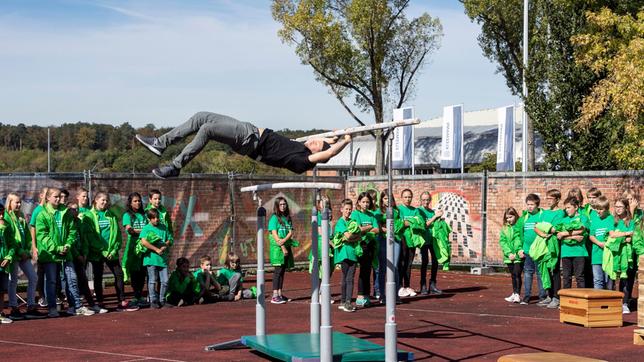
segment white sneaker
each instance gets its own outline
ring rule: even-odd
[[[3,312],[1,315],[0,313],[0,324],[9,324],[13,323],[13,320],[5,316]]]
[[[96,313],[92,310],[91,310],[84,306],[77,308],[75,313],[76,315],[89,316],[93,315]]]
[[[515,293],[514,293],[509,296],[503,299],[507,302],[509,302],[513,303],[515,299]]]
[[[520,303],[521,299],[519,294],[515,293],[514,292],[514,296],[513,303]]]
[[[406,288],[407,292],[408,292],[408,296],[412,297],[417,295],[417,293],[413,290],[415,289],[410,288]]]
[[[631,312],[628,306],[628,304],[623,304],[623,314],[630,314]]]
[[[108,310],[100,307],[99,305],[95,305],[89,308],[97,314],[103,314],[108,313]]]
[[[398,292],[398,296],[401,297],[405,297],[409,296],[407,289],[408,288],[405,288],[401,287]]]

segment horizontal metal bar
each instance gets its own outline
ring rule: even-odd
[[[343,188],[343,184],[335,183],[307,182],[288,182],[284,183],[273,183],[256,185],[252,186],[243,187],[239,190],[242,192],[252,192],[268,190],[275,189],[333,189],[340,190]]]
[[[302,142],[312,138],[327,138],[346,135],[351,134],[349,135],[364,133],[375,130],[382,129],[392,129],[397,127],[414,125],[420,123],[420,119],[413,119],[411,120],[405,120],[383,123],[374,124],[363,126],[346,128],[341,130],[332,131],[324,133],[313,135],[306,136],[295,139],[295,141]]]

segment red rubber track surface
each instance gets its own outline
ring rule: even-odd
[[[457,361],[495,360],[506,354],[552,351],[616,361],[642,360],[643,350],[631,341],[637,322],[637,311],[625,316],[623,328],[589,328],[559,323],[559,311],[537,307],[533,304],[526,306],[508,303],[502,299],[511,293],[511,278],[506,274],[476,276],[461,272],[439,272],[438,286],[445,292],[440,296],[405,298],[403,305],[397,305],[398,348],[414,352],[416,360]],[[255,334],[255,300],[224,302],[215,304],[156,310],[147,309],[134,312],[116,312],[88,317],[64,317],[53,319],[18,321],[0,326],[0,360],[50,360],[135,361],[150,360],[193,361],[201,360],[240,361],[262,360],[263,356],[244,348],[225,351],[204,352],[204,346]],[[299,272],[286,274],[284,293],[295,300],[283,305],[271,305],[267,299],[267,333],[296,333],[309,331],[309,273]],[[355,313],[341,312],[335,303],[332,307],[333,329],[380,344],[384,344],[384,306],[360,309]],[[337,300],[341,273],[335,272],[332,279],[332,293]],[[418,284],[418,272],[414,271],[411,283]],[[113,295],[107,306],[116,307]],[[269,273],[267,289],[271,290]],[[255,280],[248,277],[248,286]],[[109,286],[105,292],[114,291]]]

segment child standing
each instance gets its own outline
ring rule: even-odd
[[[543,221],[543,210],[539,207],[540,203],[540,199],[538,195],[534,194],[528,194],[525,199],[526,209],[523,213],[518,222],[518,227],[521,232],[522,248],[519,252],[520,258],[524,259],[524,296],[521,302],[522,305],[528,305],[531,297],[533,277],[536,272],[537,277],[537,283],[539,291],[539,300],[541,301],[547,298],[546,293],[542,286],[541,277],[539,269],[529,254],[529,250],[537,235],[535,231],[536,224]]]
[[[392,208],[394,221],[394,240],[393,247],[394,251],[393,260],[393,264],[398,266],[400,262],[401,242],[403,238],[402,232],[403,224],[394,198],[389,198],[387,190],[383,190],[380,195],[379,208],[373,213],[378,223],[380,230],[376,238],[378,242],[378,276],[375,280],[379,294],[378,296],[381,302],[385,302],[386,292],[386,273],[387,259],[386,255],[387,241],[387,236],[386,213],[390,203]],[[400,287],[400,276],[398,268],[396,267],[394,276],[395,280],[395,290],[398,291]],[[396,296],[397,301],[399,301],[400,296]]]
[[[11,229],[4,220],[4,205],[0,204],[0,324],[9,324],[13,322],[13,320],[7,317],[4,313],[4,298],[8,288],[9,275],[11,272],[15,252],[15,248],[11,234]]]
[[[273,296],[270,303],[277,304],[284,304],[290,300],[282,294],[284,278],[286,269],[294,267],[294,259],[291,248],[294,244],[293,238],[293,225],[287,200],[283,197],[277,197],[274,202],[273,213],[269,220],[268,226],[270,246],[270,263],[274,266],[273,281]]]
[[[213,303],[219,300],[219,292],[221,288],[215,277],[211,271],[211,260],[210,256],[205,255],[200,258],[200,268],[195,271],[194,275],[197,282],[197,287],[198,291],[196,299],[200,304]]]
[[[143,209],[141,195],[135,191],[128,196],[126,212],[123,215],[122,223],[128,236],[122,260],[122,266],[124,277],[124,282],[130,281],[134,294],[134,298],[130,303],[139,307],[145,307],[149,305],[143,295],[143,290],[147,274],[147,270],[143,267],[143,256],[135,251],[138,244],[141,231],[148,222]]]
[[[350,216],[351,220],[355,221],[360,229],[361,239],[356,249],[356,255],[360,269],[358,283],[358,293],[356,301],[356,306],[367,307],[372,306],[369,298],[372,262],[374,253],[376,236],[379,232],[378,224],[370,209],[373,204],[371,197],[367,192],[361,192],[358,197],[356,207]]]
[[[146,206],[145,211],[152,209],[156,209],[159,214],[159,221],[164,224],[169,234],[173,236],[173,224],[170,215],[165,207],[162,203],[162,196],[161,192],[157,189],[153,189],[149,191],[149,202]]]
[[[354,280],[357,258],[355,249],[360,240],[360,230],[355,220],[353,223],[354,228],[349,227],[352,222],[350,218],[353,210],[353,202],[349,199],[344,199],[341,204],[341,216],[335,226],[333,240],[335,241],[336,249],[334,255],[334,264],[341,264],[342,275],[341,286],[341,302],[338,309],[347,312],[355,312],[356,308],[352,303],[352,297]]]
[[[617,264],[628,267],[619,267],[620,277],[619,289],[623,294],[623,314],[630,314],[629,304],[631,295],[628,285],[628,275],[633,270],[637,270],[637,266],[632,264],[632,249],[631,244],[634,231],[634,224],[629,206],[629,201],[625,198],[620,198],[615,201],[614,209],[614,221],[613,230],[609,231],[609,237],[613,238],[617,238],[621,240],[621,244],[619,248],[620,258],[626,258],[627,260],[621,260],[615,262],[617,270]],[[609,278],[608,283],[608,289],[614,289],[614,280]]]
[[[401,247],[400,271],[401,287],[398,293],[398,297],[415,296],[418,294],[410,286],[411,269],[416,252],[416,247],[411,244],[412,234],[410,219],[420,215],[417,209],[411,205],[413,198],[413,192],[409,189],[403,190],[401,195],[403,204],[398,206],[400,217],[403,221],[403,230],[404,236]]]
[[[256,295],[256,288],[252,287],[249,289],[243,288],[243,282],[240,258],[233,252],[228,252],[224,266],[224,267],[219,270],[217,274],[217,281],[221,288],[221,295],[224,300],[233,301],[237,301],[241,299],[253,299]]]
[[[420,271],[421,275],[420,280],[420,291],[421,295],[436,294],[442,294],[441,290],[437,288],[437,282],[438,262],[435,250],[433,245],[435,241],[431,231],[433,223],[437,220],[441,218],[443,214],[443,210],[433,210],[431,207],[431,196],[430,192],[426,191],[421,194],[420,199],[421,207],[418,208],[419,213],[425,221],[426,230],[424,234],[425,244],[420,248],[421,260],[421,267]],[[427,269],[429,262],[429,255],[431,255],[431,269],[429,289],[428,290],[426,280],[427,276]]]
[[[143,265],[147,268],[148,276],[148,290],[150,298],[151,307],[157,309],[162,307],[165,303],[165,297],[168,284],[168,262],[169,248],[173,241],[172,235],[168,230],[165,224],[160,221],[160,215],[158,210],[154,208],[149,208],[146,213],[149,223],[144,226],[140,234],[140,244],[147,249],[143,254]],[[156,289],[157,280],[159,279],[160,289]]]
[[[571,288],[572,284],[572,277],[574,273],[577,284],[577,288],[585,288],[585,266],[586,260],[589,256],[585,243],[589,228],[589,222],[585,215],[579,213],[579,207],[580,203],[576,197],[570,196],[564,202],[566,216],[562,219],[558,229],[557,238],[562,241],[561,250],[561,260],[563,279],[563,288]]]
[[[44,267],[38,258],[38,251],[36,239],[36,222],[38,215],[43,209],[43,205],[45,204],[48,187],[43,187],[40,191],[37,205],[32,211],[29,223],[29,227],[31,238],[31,246],[32,258],[37,261],[37,283],[36,290],[39,296],[39,304],[42,308],[47,306],[44,290]]]
[[[94,311],[82,306],[77,282],[77,278],[72,261],[72,249],[77,237],[77,231],[74,218],[67,208],[59,206],[60,196],[60,190],[56,188],[49,188],[46,193],[46,202],[42,211],[38,214],[36,222],[36,234],[39,261],[43,264],[45,276],[45,292],[50,317],[59,317],[56,305],[56,282],[58,278],[59,266],[62,265],[62,274],[65,279],[66,292],[69,305],[68,314],[77,315],[93,315]]]
[[[15,193],[9,193],[7,197],[7,205],[4,217],[14,241],[15,248],[15,254],[10,276],[9,289],[9,305],[11,309],[10,318],[16,320],[24,318],[41,318],[47,316],[41,314],[37,309],[35,297],[37,278],[35,270],[32,263],[31,239],[27,234],[27,223],[21,211],[22,199]],[[17,298],[18,268],[23,271],[28,280],[27,295],[27,310],[24,316],[18,308]]]
[[[522,242],[520,236],[520,230],[517,229],[517,221],[519,217],[518,213],[512,206],[505,210],[503,218],[503,226],[500,232],[500,236],[499,243],[503,252],[504,258],[504,262],[507,266],[510,272],[512,279],[512,283],[513,293],[504,299],[508,302],[517,303],[521,302],[520,294],[521,286],[521,275],[523,267],[523,259],[519,256],[519,251],[522,247]]]
[[[169,306],[193,305],[196,298],[198,285],[194,275],[190,273],[190,264],[188,259],[184,257],[179,257],[176,262],[176,269],[169,278],[168,285],[168,289],[166,295],[166,305]]]
[[[103,290],[103,269],[106,264],[114,276],[114,283],[118,302],[117,311],[135,311],[139,309],[138,305],[130,304],[125,300],[124,289],[123,272],[119,260],[119,253],[122,243],[122,238],[118,223],[117,217],[109,210],[110,202],[108,195],[104,192],[97,192],[94,196],[91,209],[84,214],[82,221],[81,234],[88,245],[88,249],[87,260],[92,264],[92,268],[94,275],[94,285],[97,303],[102,307],[104,301]]]
[[[593,288],[598,289],[606,289],[607,277],[602,268],[602,264],[604,249],[604,245],[609,231],[613,229],[614,223],[614,219],[610,212],[610,204],[607,198],[603,195],[598,197],[594,203],[594,207],[595,212],[591,213],[589,238],[592,243],[592,253],[591,260],[593,276]]]

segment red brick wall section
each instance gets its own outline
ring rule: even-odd
[[[175,240],[171,255],[172,261],[181,256],[189,258],[193,266],[197,266],[200,255],[209,255],[214,258],[214,265],[221,264],[230,248],[239,254],[245,264],[256,263],[256,202],[249,193],[240,193],[240,187],[270,182],[300,182],[313,181],[312,177],[258,177],[240,176],[230,179],[225,175],[193,175],[171,180],[159,180],[149,175],[133,174],[93,174],[90,182],[81,174],[26,174],[22,175],[0,175],[0,196],[4,199],[9,192],[16,192],[23,197],[23,212],[29,216],[36,204],[39,189],[45,185],[70,189],[72,200],[78,185],[91,185],[93,191],[108,191],[115,211],[122,214],[129,193],[135,191],[142,194],[146,203],[149,189],[158,188],[163,194],[163,204],[171,211],[174,222]],[[625,186],[641,189],[644,184],[644,171],[536,173],[524,178],[521,174],[491,173],[488,177],[487,199],[488,213],[485,253],[487,264],[502,265],[502,255],[497,243],[503,210],[510,205],[522,211],[524,196],[533,191],[543,198],[547,189],[558,188],[565,194],[573,186],[579,186],[584,192],[591,187],[597,187],[612,201]],[[482,223],[481,202],[483,174],[468,174],[463,178],[453,175],[402,176],[394,178],[394,195],[398,201],[403,189],[408,188],[414,192],[414,205],[418,205],[420,194],[428,190],[433,196],[433,206],[445,209],[447,221],[452,225],[452,262],[456,264],[480,264],[482,256]],[[292,189],[261,192],[262,203],[270,217],[275,196],[285,196],[289,201],[295,226],[295,237],[302,245],[294,250],[296,260],[306,261],[310,247],[310,213],[314,192],[310,190]],[[375,177],[356,177],[348,180],[343,190],[328,192],[332,203],[334,220],[339,216],[337,205],[345,196],[355,200],[360,192],[370,189],[382,190],[386,188],[386,179]],[[318,178],[319,181],[345,183],[343,178]],[[268,259],[268,242],[266,238],[265,259]]]

